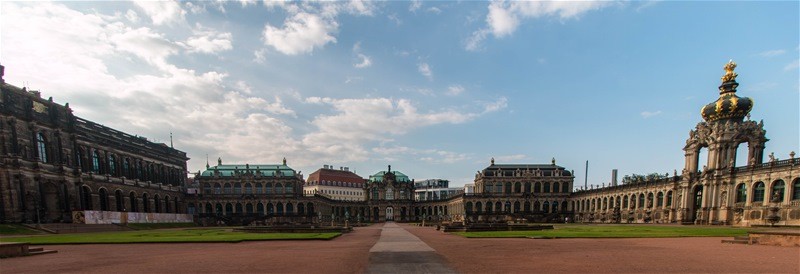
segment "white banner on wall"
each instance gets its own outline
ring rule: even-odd
[[[161,213],[124,212],[110,211],[73,211],[73,223],[98,224],[111,224],[115,223],[119,224],[132,223],[188,223],[193,222],[193,218],[191,214]]]

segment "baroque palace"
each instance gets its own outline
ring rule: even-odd
[[[745,226],[770,224],[800,226],[800,177],[797,167],[800,162],[792,152],[790,159],[778,160],[771,156],[764,162],[765,135],[764,124],[748,119],[754,101],[736,95],[736,63],[728,62],[719,90],[719,99],[701,108],[702,121],[690,133],[684,149],[686,160],[683,172],[632,181],[619,185],[574,191],[574,173],[553,161],[543,164],[496,164],[492,159],[487,167],[475,174],[474,191],[432,200],[415,200],[415,182],[404,173],[388,167],[364,179],[346,169],[334,170],[332,166],[314,172],[308,179],[287,165],[286,158],[280,164],[223,164],[222,160],[187,179],[186,154],[169,146],[125,133],[74,116],[68,104],[60,105],[41,97],[40,93],[8,84],[0,78],[0,222],[70,222],[101,223],[193,221],[205,225],[228,224],[234,225],[326,222],[433,221],[490,222],[524,221],[535,222],[593,222],[714,224]],[[735,163],[738,145],[748,145],[748,163]],[[699,163],[700,150],[708,149],[708,163]]]

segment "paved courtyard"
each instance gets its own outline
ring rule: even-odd
[[[442,233],[433,229],[392,223],[386,223],[357,229],[332,241],[282,241],[248,242],[232,244],[139,244],[117,245],[63,245],[47,247],[60,251],[54,254],[0,260],[0,273],[41,273],[45,272],[66,273],[273,273],[527,273],[536,272],[555,273],[646,272],[800,273],[800,248],[720,244],[720,238],[611,239],[470,239]]]

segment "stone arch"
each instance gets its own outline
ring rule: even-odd
[[[87,185],[83,185],[79,188],[80,192],[80,205],[83,210],[93,210],[92,197],[92,192],[91,188]]]
[[[774,202],[775,199],[777,199],[777,202],[781,202],[781,203],[785,201],[785,193],[786,186],[785,182],[781,179],[776,179],[778,180],[773,181],[770,188],[769,202]]]
[[[115,210],[121,212],[126,211],[125,209],[124,198],[123,193],[121,189],[116,189],[115,192],[114,196],[115,198],[115,206],[116,204]]]
[[[143,212],[151,212],[151,210],[149,198],[149,194],[145,192],[145,193],[142,194],[142,206]]]
[[[792,200],[800,200],[800,177],[793,179],[792,188]]]
[[[156,213],[161,213],[161,198],[159,194],[155,194],[153,197],[154,211]]]
[[[98,194],[99,210],[102,211],[110,211],[109,207],[108,192],[106,188],[102,187],[98,189]]]
[[[765,185],[763,182],[759,181],[754,184],[753,190],[752,201],[753,202],[762,202],[764,201],[765,191]]]

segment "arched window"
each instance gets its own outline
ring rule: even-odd
[[[241,203],[236,203],[235,208],[236,211],[234,211],[238,214],[241,214],[243,212],[243,208]]]
[[[552,211],[550,212],[558,212],[558,202],[556,201],[555,200],[552,204]]]
[[[785,183],[784,181],[779,179],[773,182],[770,195],[770,202],[774,202],[777,198],[777,202],[782,202],[784,201],[785,191]]]
[[[122,175],[126,177],[131,177],[130,164],[130,160],[127,158],[126,157],[123,161],[123,171],[122,169],[123,174]]]
[[[153,202],[154,200],[154,212],[157,213],[161,213],[161,203],[160,196],[157,194],[155,194],[154,197]]]
[[[91,193],[91,189],[87,186],[85,185],[80,188],[80,195],[81,199],[80,200],[82,208],[82,209],[87,210],[93,210],[92,200]]]
[[[746,197],[747,193],[746,184],[742,183],[740,183],[736,188],[736,195],[735,202],[738,203],[742,202],[746,202]]]
[[[164,199],[164,212],[167,213],[171,213],[170,198],[169,196],[165,196]]]
[[[258,215],[264,215],[264,207],[263,203],[259,202],[256,207],[256,211]]]
[[[242,194],[242,187],[241,183],[235,183],[234,186],[234,194]]]
[[[562,192],[566,193],[570,192],[569,184],[568,182],[564,182],[562,185]]]
[[[549,193],[551,192],[551,188],[550,188],[551,186],[549,182],[545,182],[544,184],[544,188],[543,192],[545,193]]]
[[[229,216],[233,214],[233,205],[231,203],[227,203],[225,206],[225,215]]]
[[[550,205],[548,201],[545,201],[543,204],[543,208],[545,213],[549,213],[550,211]]]
[[[486,202],[486,206],[485,204],[486,209],[486,213],[492,213],[493,210],[492,209],[493,203],[491,202]]]
[[[276,213],[279,215],[283,215],[284,211],[284,205],[280,202],[276,204]]]
[[[666,206],[669,207],[672,205],[673,195],[672,191],[668,191],[667,194]]]
[[[211,203],[206,203],[204,210],[205,215],[206,214],[210,214],[213,213],[213,207]]]
[[[208,183],[204,183],[203,190],[203,194],[209,194],[213,193],[211,191],[211,185]]]
[[[623,202],[622,200],[623,204],[622,207],[624,208],[628,208],[628,198],[629,197],[625,196],[623,198]]]
[[[482,214],[483,208],[483,204],[480,202],[476,202],[475,205],[476,213],[480,214],[481,212]]]
[[[514,182],[514,193],[521,193],[522,191],[522,187],[520,182],[516,182],[515,184]]]
[[[472,202],[467,202],[465,208],[466,213],[472,213],[473,209],[473,205]]]
[[[225,183],[224,186],[224,194],[232,194],[232,187],[230,183]]]
[[[286,183],[284,187],[285,187],[285,192],[286,194],[290,194],[294,193],[293,188],[291,183]]]
[[[654,197],[653,193],[648,193],[647,198],[647,202],[646,207],[650,208],[653,207],[653,195]]]
[[[263,193],[263,185],[260,183],[256,183],[255,186],[255,192],[256,194],[260,194]]]
[[[129,193],[129,201],[130,205],[129,210],[131,212],[139,212],[138,204],[137,200],[136,193],[132,191],[132,192]]]
[[[124,208],[124,200],[123,196],[122,191],[118,189],[118,190],[115,191],[115,197],[116,207],[116,211],[125,211]]]
[[[373,187],[372,190],[372,198],[370,199],[375,200],[379,200],[379,189],[377,187]]]
[[[275,188],[276,194],[281,194],[285,193],[283,191],[283,185],[280,183],[279,183],[275,185]]]
[[[294,212],[293,204],[291,203],[287,203],[286,206],[286,213],[287,215],[295,213]]]
[[[145,193],[142,195],[142,199],[143,211],[146,212],[150,212],[150,207],[149,198],[147,193]]]
[[[245,194],[253,194],[253,189],[252,184],[248,183],[246,183],[245,186]]]
[[[37,134],[37,147],[38,157],[41,162],[46,163],[48,162],[47,151],[47,144],[43,132],[42,134],[41,132]]]
[[[247,203],[245,206],[245,213],[249,215],[253,214],[254,209],[252,204],[251,203]]]
[[[639,194],[639,198],[637,206],[637,208],[641,208],[645,207],[645,198],[644,194]]]
[[[559,184],[558,182],[554,182],[553,185],[552,190],[554,193],[559,192]]]
[[[530,182],[526,182],[524,185],[524,193],[531,193],[531,184]]]
[[[794,179],[792,188],[793,192],[792,196],[792,200],[800,200],[800,178],[795,178],[797,179]]]
[[[657,199],[657,207],[662,207],[663,205],[663,200],[664,196],[663,192],[658,192]]]
[[[116,167],[116,160],[115,156],[110,154],[108,157],[108,161],[109,171],[108,173],[112,176],[117,176]]]
[[[107,190],[104,188],[100,188],[98,191],[99,200],[100,208],[101,211],[107,211],[109,210],[108,205],[108,199]]]
[[[752,202],[763,202],[764,200],[765,188],[765,184],[762,182],[758,182],[754,185]]]
[[[92,153],[92,170],[93,172],[98,173],[100,170],[100,165],[98,152],[95,149]]]

